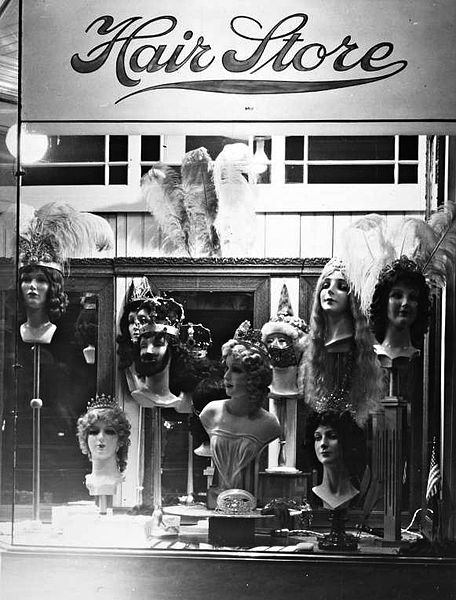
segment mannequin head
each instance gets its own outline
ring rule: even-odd
[[[381,344],[390,328],[400,331],[408,330],[412,345],[419,347],[422,343],[423,337],[428,328],[430,315],[430,291],[423,275],[416,263],[404,256],[384,268],[381,272],[374,292],[370,311],[372,324],[375,336]]]
[[[271,319],[261,328],[262,340],[268,350],[273,367],[283,368],[298,365],[303,355],[308,328],[305,322],[301,318],[285,315],[280,315]]]
[[[356,483],[361,479],[366,463],[366,445],[364,433],[356,423],[352,415],[346,411],[340,413],[333,411],[326,411],[321,413],[314,413],[308,418],[306,439],[312,464],[319,470],[329,468],[346,469],[348,476]]]
[[[222,359],[225,367],[224,382],[226,392],[229,397],[245,397],[251,408],[249,414],[254,414],[262,405],[269,393],[269,386],[272,381],[272,368],[268,355],[256,346],[247,342],[231,339],[222,346]]]
[[[56,323],[65,311],[68,304],[68,300],[64,290],[64,282],[62,273],[54,268],[36,264],[31,264],[20,268],[19,281],[20,290],[19,297],[20,307],[25,313],[37,311],[44,311],[51,322]]]
[[[127,462],[128,448],[130,441],[130,424],[126,417],[125,413],[116,405],[111,408],[100,408],[90,409],[82,416],[78,419],[77,428],[78,441],[83,454],[87,454],[91,461],[97,460],[104,461],[115,455],[118,469],[121,473],[125,470]]]

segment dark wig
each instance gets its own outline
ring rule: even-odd
[[[431,305],[430,298],[430,289],[417,263],[403,256],[381,270],[374,292],[370,310],[370,318],[374,334],[379,343],[382,343],[385,337],[388,323],[388,311],[387,306],[391,289],[399,282],[416,289],[418,293],[418,303],[417,316],[410,329],[411,340],[414,346],[418,347],[422,346],[423,338],[429,327]]]
[[[117,335],[116,340],[118,346],[117,351],[119,358],[119,369],[124,370],[134,363],[138,353],[139,347],[131,341],[129,330],[129,316],[131,312],[137,312],[144,300],[134,300],[125,305],[119,323],[119,327],[120,333]]]
[[[354,485],[358,486],[365,468],[367,459],[367,454],[365,434],[362,428],[358,425],[350,412],[346,411],[340,412],[330,410],[319,413],[314,412],[309,415],[306,425],[306,445],[308,453],[311,458],[312,467],[321,471],[322,467],[315,454],[314,445],[314,434],[319,426],[325,426],[334,429],[337,433],[342,449],[343,460]]]
[[[19,306],[21,313],[20,317],[24,319],[25,313],[25,307],[23,297],[20,289],[25,275],[31,274],[37,272],[43,273],[49,285],[46,302],[47,302],[47,311],[49,319],[52,323],[56,323],[65,312],[68,305],[68,299],[64,289],[64,279],[62,273],[54,268],[36,264],[30,264],[20,268],[19,276]]]

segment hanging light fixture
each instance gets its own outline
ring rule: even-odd
[[[264,147],[265,137],[256,137],[255,140],[256,145],[256,149],[254,155],[254,165],[253,167],[255,172],[259,174],[263,173],[267,170],[268,166],[268,158],[265,152]]]
[[[29,133],[22,129],[21,134],[21,164],[31,164],[40,160],[45,156],[49,146],[49,141],[47,136],[43,134],[35,134]],[[17,124],[13,124],[8,130],[6,134],[5,142],[8,150],[12,156],[17,157]]]

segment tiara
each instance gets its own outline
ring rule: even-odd
[[[150,311],[148,317],[150,321],[141,327],[140,335],[150,332],[164,332],[174,336],[178,337],[181,324],[184,317],[184,310],[182,305],[171,298],[162,297],[156,296],[144,302],[143,307]]]
[[[186,345],[190,352],[196,354],[205,353],[212,343],[211,334],[210,330],[201,324],[194,324],[190,322],[181,326],[180,331],[180,340]]]
[[[322,271],[321,276],[327,276],[331,273],[336,271],[340,271],[348,281],[347,266],[345,262],[341,259],[337,257],[333,257],[327,262]]]
[[[138,302],[155,297],[152,291],[147,276],[142,276],[138,282],[138,278],[134,278],[131,283],[128,291],[127,296],[126,304],[130,304],[134,302]]]
[[[51,235],[44,235],[41,232],[30,230],[29,237],[21,236],[19,242],[19,259],[21,267],[32,266],[42,266],[55,269],[61,272],[63,271],[63,261],[58,261],[58,247]]]
[[[395,260],[389,264],[382,268],[379,274],[378,281],[380,282],[389,277],[390,276],[394,275],[398,272],[403,272],[412,274],[416,274],[420,275],[424,277],[422,269],[418,263],[404,255],[403,254],[400,258]]]
[[[110,395],[101,394],[101,395],[96,394],[95,398],[91,398],[87,405],[87,411],[98,409],[112,409],[118,407],[115,397],[111,397]]]

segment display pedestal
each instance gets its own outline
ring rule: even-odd
[[[209,526],[208,543],[217,546],[237,546],[246,547],[254,545],[255,527],[255,523],[254,519],[244,518],[240,517],[234,518],[230,516],[222,516],[218,517],[209,517]]]
[[[276,472],[301,473],[296,467],[296,443],[297,421],[297,406],[298,394],[294,394],[284,395],[271,392],[269,400],[269,411],[277,417],[282,429],[282,437],[271,442],[268,447],[268,465],[267,472],[271,473]]]
[[[324,550],[328,552],[342,552],[347,551],[352,552],[358,549],[357,539],[352,535],[345,532],[345,523],[347,519],[347,509],[338,509],[330,512],[331,532],[323,539],[319,541],[318,546],[319,550]]]

